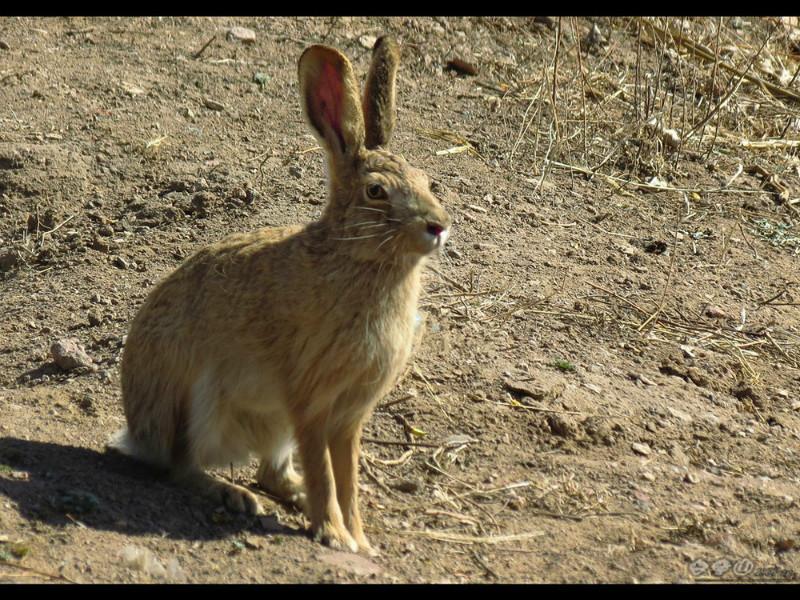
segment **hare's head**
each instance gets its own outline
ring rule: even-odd
[[[346,244],[348,254],[367,260],[383,261],[394,258],[426,255],[440,248],[448,237],[451,220],[431,191],[427,175],[407,163],[405,159],[386,150],[395,122],[395,80],[399,59],[399,48],[392,38],[382,37],[375,44],[362,102],[350,62],[344,55],[332,48],[317,45],[309,47],[299,59],[299,74],[303,111],[316,136],[327,153],[330,182],[330,200],[324,216],[339,243]]]

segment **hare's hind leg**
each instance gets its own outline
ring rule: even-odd
[[[295,471],[292,460],[294,442],[289,425],[279,434],[275,432],[275,437],[269,440],[268,447],[261,450],[261,461],[257,473],[257,481],[260,487],[269,493],[284,502],[295,506],[301,510],[306,511],[306,496],[302,477]]]
[[[182,468],[173,472],[173,478],[179,483],[197,493],[206,497],[219,504],[223,505],[231,511],[256,515],[263,515],[264,511],[259,501],[254,493],[241,486],[216,478],[200,469],[192,467],[193,468]]]

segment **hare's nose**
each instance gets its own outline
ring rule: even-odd
[[[428,223],[426,229],[427,233],[428,233],[434,237],[438,237],[446,228],[438,223]]]
[[[447,240],[449,235],[449,230],[447,225],[444,225],[438,222],[427,222],[426,229],[427,234],[431,236],[432,240],[437,247],[443,246]]]

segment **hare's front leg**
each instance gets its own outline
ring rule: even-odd
[[[362,428],[360,422],[357,426],[332,434],[329,446],[339,503],[345,525],[355,540],[360,550],[372,555],[376,554],[364,535],[358,500],[358,464],[360,453],[360,445]]]
[[[337,497],[336,488],[327,437],[327,414],[296,424],[296,437],[303,468],[306,492],[307,515],[311,522],[312,531],[316,540],[337,549],[347,549],[353,552],[358,552],[359,546],[345,525]]]

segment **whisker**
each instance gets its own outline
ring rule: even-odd
[[[376,248],[377,251],[381,246],[395,237],[394,235],[390,235],[379,244]]]
[[[388,226],[388,224],[386,223],[374,221],[367,221],[359,223],[345,225],[344,228],[351,228],[361,226],[371,227],[380,226]]]
[[[372,235],[358,236],[342,238],[332,238],[330,239],[341,241],[367,239],[381,236],[381,233],[376,233]]]
[[[362,228],[364,229],[378,227],[387,227],[391,226],[387,223],[375,223],[377,224],[370,225],[366,225]]]
[[[384,215],[389,214],[385,211],[374,208],[368,207],[359,206],[353,208],[357,209],[366,210],[380,213]],[[399,223],[403,222],[399,219],[396,219],[385,216],[384,219],[390,222]]]
[[[397,244],[400,239],[400,236],[393,236],[393,242],[388,246],[391,248],[389,252],[393,255],[396,252],[397,248]]]

